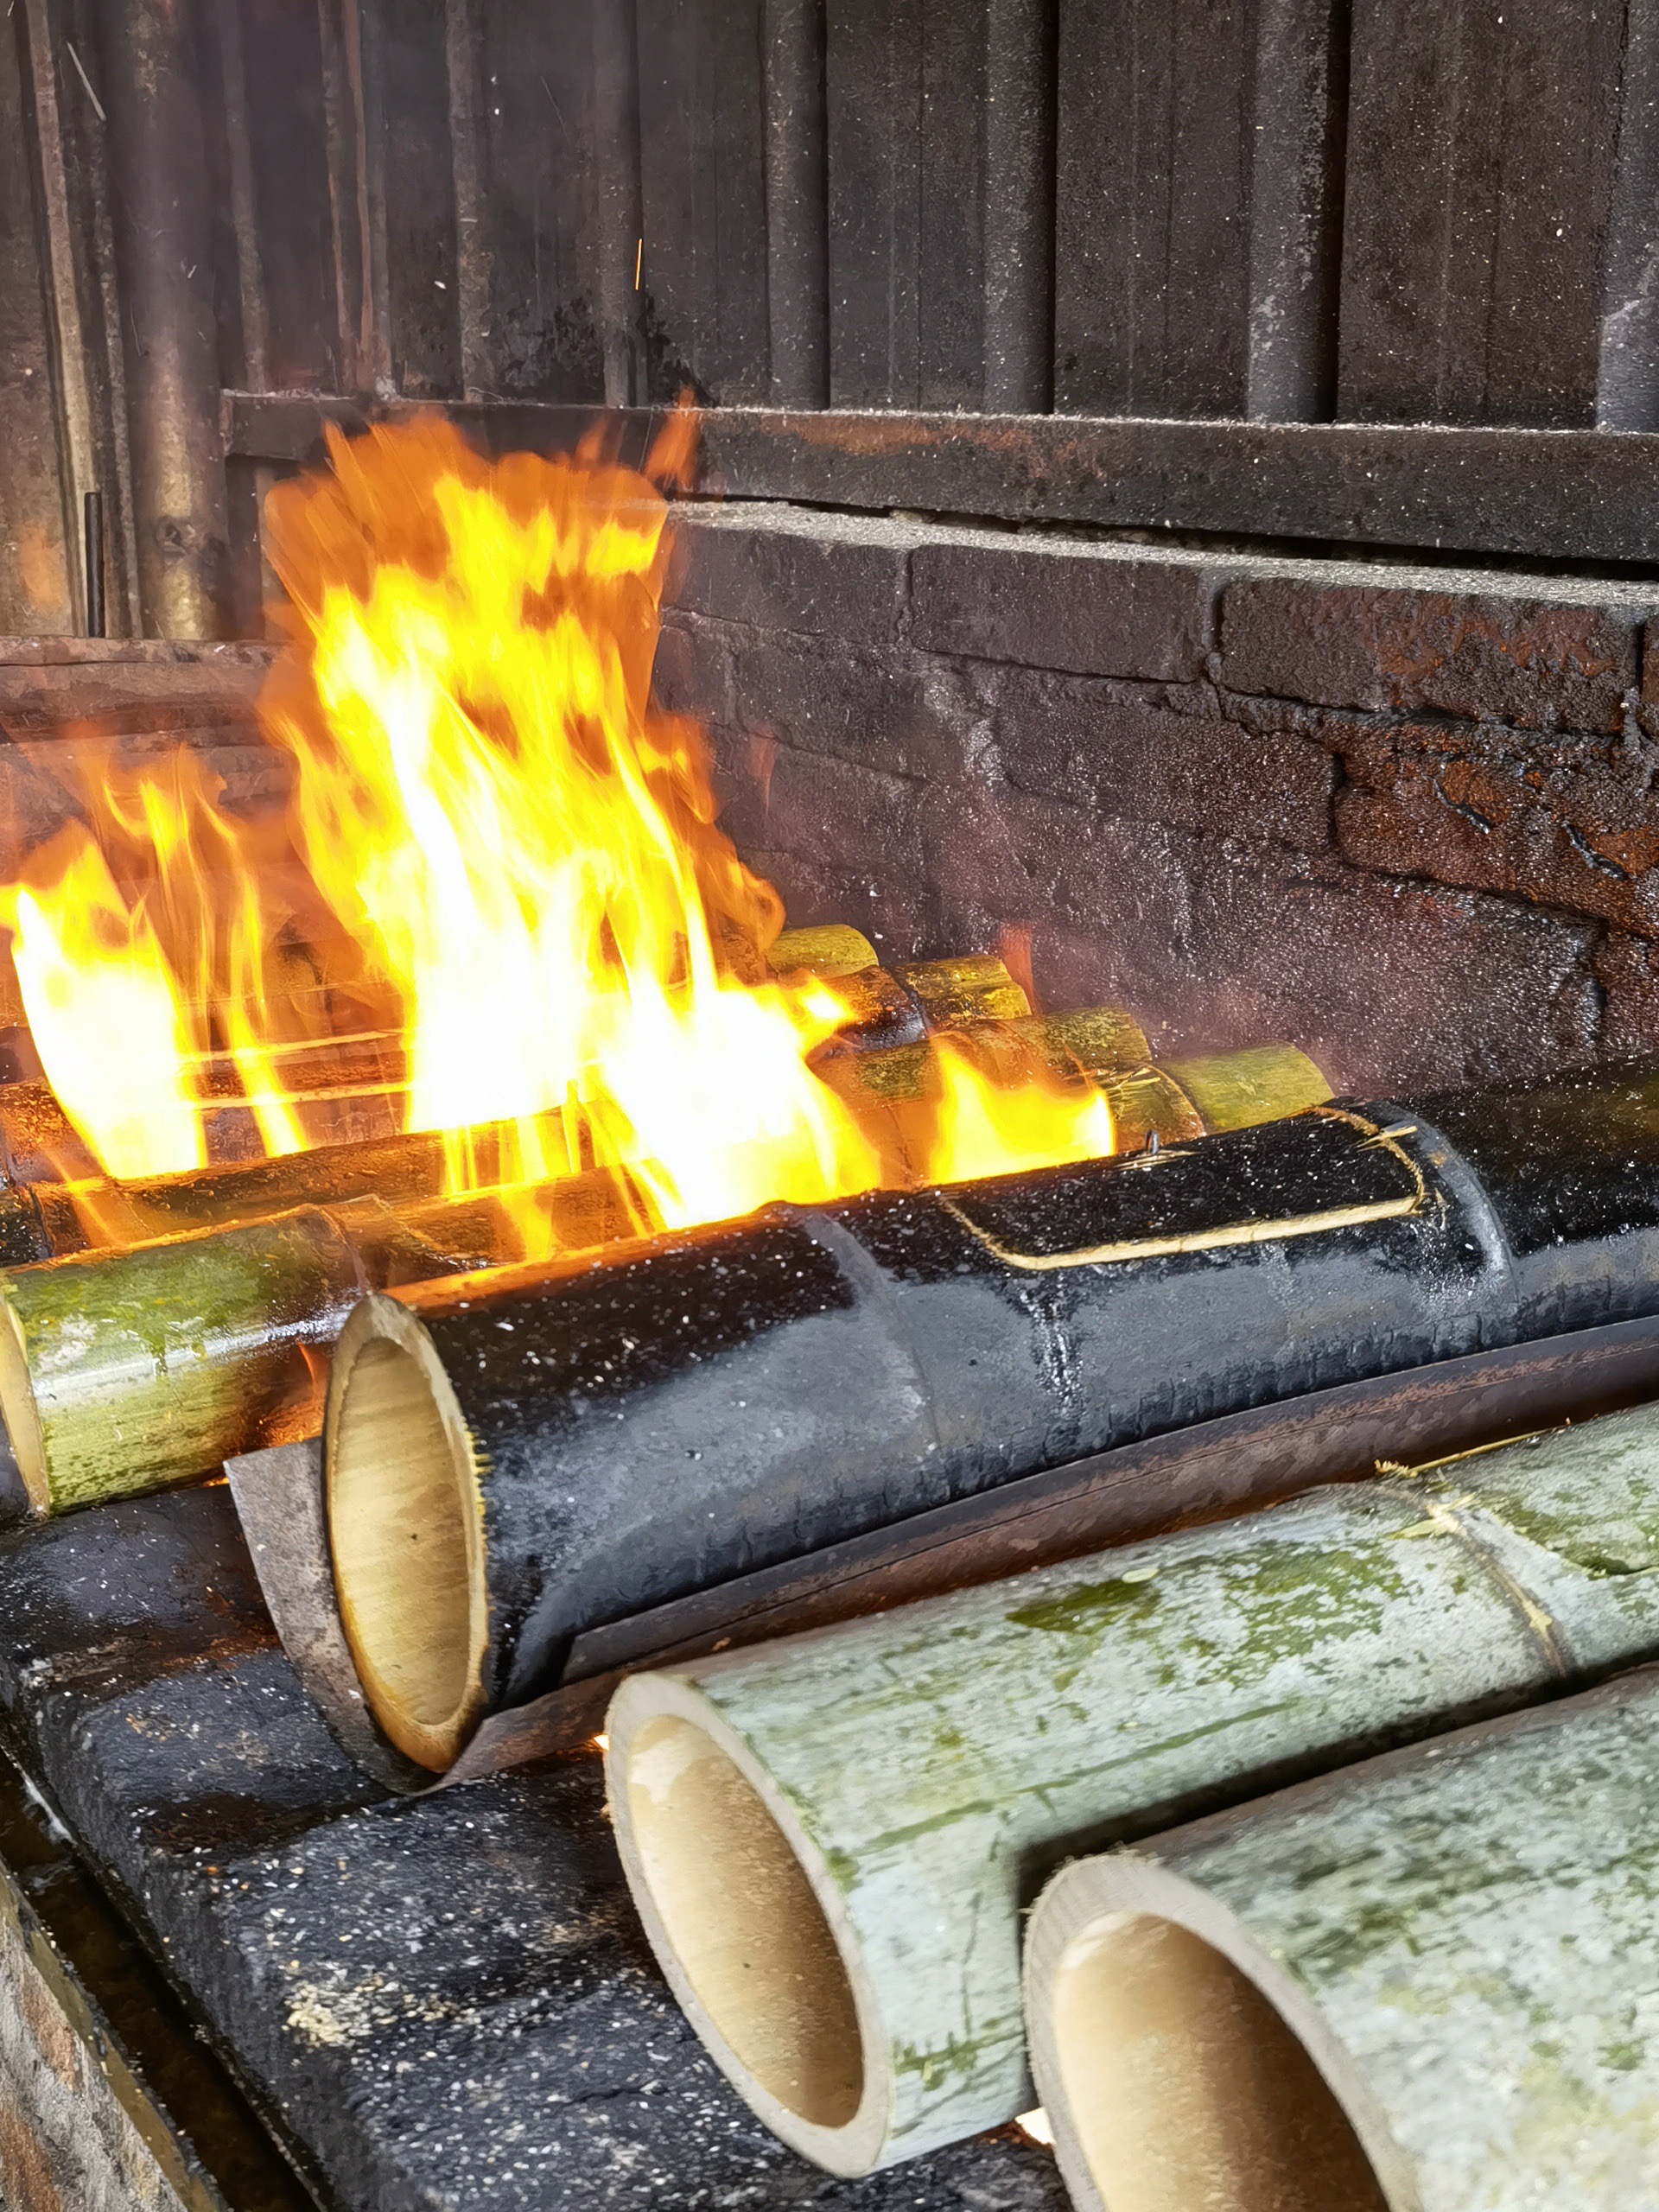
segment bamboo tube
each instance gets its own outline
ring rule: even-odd
[[[395,1210],[376,1198],[305,1208],[230,1226],[0,1273],[0,1412],[33,1505],[52,1515],[210,1476],[228,1456],[316,1433],[321,1412],[321,1358],[361,1294],[493,1266],[521,1249],[522,1219],[513,1222],[497,1194],[486,1193]],[[639,1203],[620,1172],[594,1171],[512,1194],[518,1213],[537,1212],[555,1245],[569,1248],[616,1242],[636,1233]]]
[[[869,940],[850,925],[835,924],[782,931],[767,955],[769,966],[779,975],[802,969],[829,978],[849,976],[878,968],[878,957]]]
[[[1032,1009],[1025,991],[1017,984],[1001,958],[994,954],[965,954],[938,960],[896,963],[893,973],[920,1005],[929,1030],[952,1029],[965,1024],[1030,1016]]]
[[[1293,1046],[1279,1043],[1224,1054],[1166,1062],[1162,1071],[1177,1084],[1197,1109],[1207,1133],[1241,1128],[1285,1117],[1327,1102],[1333,1094],[1315,1064]]]
[[[1025,1973],[1032,2060],[1077,2212],[1184,2212],[1202,2205],[1251,2212],[1624,2212],[1659,2201],[1659,2028],[1653,1998],[1659,1983],[1659,1678],[1651,1669],[1586,1695],[1460,1733],[1068,1868],[1046,1890],[1031,1923]]]
[[[1659,1304],[1659,1110],[1638,1122],[1641,1099],[1659,1109],[1659,1063],[1522,1092],[1401,1106],[1333,1107],[1164,1151],[919,1192],[882,1191],[819,1206],[785,1206],[601,1255],[365,1301],[341,1333],[324,1428],[337,1582],[351,1610],[354,1530],[397,1509],[410,1475],[398,1439],[405,1418],[445,1440],[430,1478],[434,1512],[481,1516],[477,1569],[490,1633],[479,1677],[416,1757],[447,1766],[480,1715],[554,1688],[578,1633],[1050,1466],[1207,1418],[1313,1389],[1654,1311]],[[364,1599],[358,1656],[372,1674],[378,1608]],[[409,1719],[392,1698],[377,1716],[392,1740]],[[359,1395],[352,1377],[365,1357],[382,1379]],[[1466,1129],[1456,1150],[1429,1112]],[[410,1603],[419,1618],[418,1569],[407,1570]]]
[[[1033,1874],[1066,1852],[1133,1837],[1306,1770],[1530,1700],[1652,1649],[1659,1631],[1659,1413],[1645,1408],[1449,1465],[1436,1475],[1329,1489],[1259,1513],[728,1656],[632,1677],[615,1694],[606,1722],[609,1799],[627,1878],[660,1964],[711,2054],[763,2120],[795,2148],[836,2174],[859,2174],[1009,2120],[1032,2104],[1020,2007],[1019,1932]],[[828,2071],[860,2088],[832,2105],[813,2086]]]

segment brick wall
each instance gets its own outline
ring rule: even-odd
[[[659,695],[710,725],[727,824],[747,859],[779,883],[794,920],[853,919],[896,956],[992,944],[1009,924],[1032,928],[1036,976],[1051,1005],[1122,999],[1166,1051],[1287,1036],[1311,1050],[1344,1088],[1481,1081],[1659,1046],[1659,622],[1644,665],[1644,627],[1659,586],[1184,551],[1065,537],[734,505],[688,518],[658,670]]]

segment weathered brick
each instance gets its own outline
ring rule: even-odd
[[[1414,723],[1333,726],[1350,781],[1337,795],[1338,849],[1355,866],[1516,895],[1533,902],[1604,918],[1639,934],[1659,937],[1659,747],[1646,741],[1526,741],[1500,728]]]
[[[724,639],[696,617],[678,615],[665,621],[659,637],[652,672],[652,690],[658,703],[667,712],[686,715],[703,722],[728,723],[736,718],[730,656]]]
[[[1015,786],[1115,815],[1224,834],[1237,827],[1253,836],[1318,850],[1330,842],[1334,765],[1324,747],[1296,735],[1252,732],[1223,718],[1179,713],[1088,681],[1008,669],[995,678],[992,728],[1003,774]]]
[[[988,534],[981,542],[922,542],[911,555],[911,642],[920,648],[1077,673],[1173,681],[1191,681],[1203,672],[1210,584],[1198,560],[1160,559],[1090,543],[1000,543]]]
[[[897,639],[905,596],[908,537],[903,528],[878,519],[776,508],[724,508],[702,517],[682,506],[675,515],[678,537],[670,584],[671,603],[687,612],[775,632],[822,635],[862,645],[880,645]]]
[[[1621,729],[1624,694],[1637,683],[1643,609],[1618,599],[1609,604],[1432,588],[1385,588],[1338,582],[1262,577],[1233,581],[1224,592],[1221,626],[1222,681],[1234,691],[1280,696],[1320,705],[1372,709],[1434,709],[1453,715],[1545,729],[1556,725],[1605,734]]]
[[[883,654],[855,652],[804,639],[775,638],[733,646],[737,721],[800,750],[869,764],[899,775],[959,781],[988,739],[988,715],[969,674],[943,663],[929,666],[896,651]]]
[[[1596,950],[1594,970],[1605,995],[1599,1044],[1605,1057],[1618,1058],[1659,1051],[1659,944],[1610,930]]]

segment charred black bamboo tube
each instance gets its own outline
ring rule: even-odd
[[[333,1368],[325,1423],[326,1476],[336,1587],[365,1687],[385,1732],[414,1759],[444,1767],[484,1713],[553,1687],[575,1633],[1038,1470],[1198,1421],[1343,1382],[1659,1310],[1659,1061],[1523,1090],[1313,1110],[1187,1147],[921,1193],[880,1192],[655,1239],[609,1256],[365,1300],[345,1326]]]

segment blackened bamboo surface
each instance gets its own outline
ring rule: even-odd
[[[74,1839],[323,2202],[373,2212],[444,2212],[459,2202],[484,2212],[747,2212],[772,2203],[865,2212],[1063,2212],[1064,2197],[1047,2153],[1003,2138],[964,2145],[882,2180],[847,2186],[810,2171],[763,2133],[702,2055],[636,1933],[601,1806],[597,1761],[563,1761],[412,1802],[388,1803],[339,1754],[280,1652],[264,1612],[227,1493],[221,1489],[124,1503],[74,1522],[0,1532],[0,1737],[65,1819]]]
[[[480,1465],[492,1611],[484,1690],[492,1707],[521,1703],[555,1686],[581,1633],[1112,1447],[1323,1388],[1659,1311],[1659,1068],[1644,1062],[1529,1090],[1313,1113],[1134,1162],[1093,1163],[936,1192],[877,1194],[821,1208],[772,1208],[747,1221],[658,1239],[592,1263],[431,1285],[409,1293],[456,1396]]]

